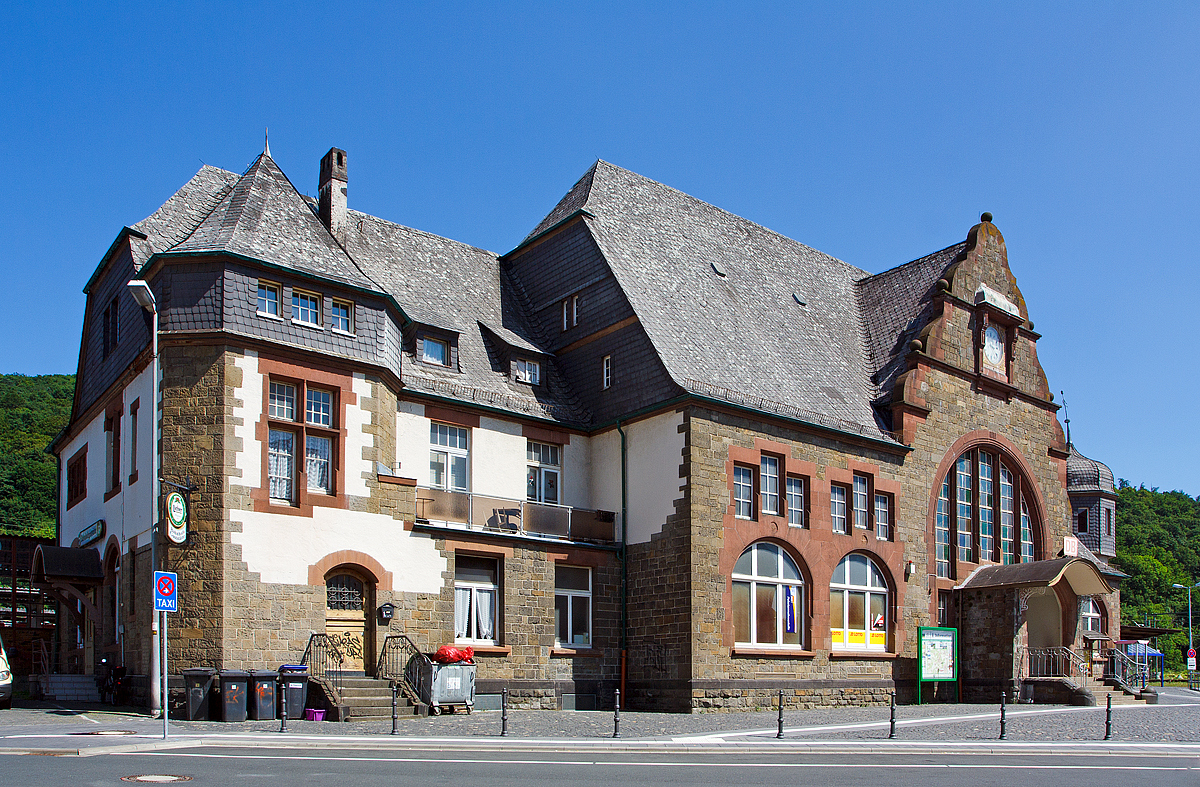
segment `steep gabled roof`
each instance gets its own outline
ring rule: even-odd
[[[349,211],[346,249],[360,266],[416,322],[457,332],[459,372],[441,369],[407,357],[402,376],[406,389],[441,397],[453,398],[523,414],[585,426],[590,419],[551,362],[545,364],[543,384],[536,387],[513,382],[490,351],[485,329],[512,347],[546,354],[543,346],[524,319],[514,289],[501,277],[497,256],[491,252],[355,211]]]
[[[674,189],[599,160],[536,228],[531,237],[583,210],[590,231],[674,382],[695,394],[780,413],[889,441],[871,405],[875,395],[854,282],[867,276],[864,271]]]
[[[262,153],[193,231],[184,239],[167,249],[171,253],[226,252],[258,260],[268,264],[303,272],[366,289],[377,290],[375,284],[358,268],[325,227],[268,154]]]
[[[191,179],[150,216],[131,227],[146,235],[146,243],[151,253],[164,251],[187,238],[226,196],[239,179],[238,174],[210,166],[204,165]]]

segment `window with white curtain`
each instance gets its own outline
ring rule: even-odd
[[[311,386],[304,380],[284,381],[271,379],[268,388],[267,417],[269,424],[268,457],[269,498],[277,503],[299,505],[307,492],[335,494],[338,408],[336,395],[333,390]],[[305,471],[306,483],[298,481],[299,470]],[[298,464],[301,455],[303,464]]]
[[[497,624],[497,605],[500,597],[499,578],[499,560],[492,558],[456,554],[454,591],[455,603],[455,641],[470,644],[494,645],[498,643]]]
[[[295,434],[289,430],[269,429],[268,473],[269,483],[269,497],[275,501],[293,502],[293,482],[295,475]]]

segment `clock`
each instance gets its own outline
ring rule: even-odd
[[[999,330],[994,325],[989,325],[985,331],[984,344],[984,356],[988,363],[992,365],[999,365],[1003,358],[1004,352],[1002,340]]]

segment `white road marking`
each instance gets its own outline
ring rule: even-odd
[[[88,721],[95,724],[100,724],[101,722],[94,720],[89,717],[84,713],[75,713],[75,715]],[[72,710],[61,705],[55,704],[55,707],[65,711],[69,711]]]

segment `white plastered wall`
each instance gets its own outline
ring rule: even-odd
[[[624,426],[626,435],[628,543],[647,543],[654,534],[660,532],[668,517],[675,513],[674,503],[680,496],[685,482],[678,476],[685,436],[678,431],[684,417],[681,412],[670,412]],[[597,508],[618,512],[618,525],[621,508],[621,438],[619,433],[614,429],[592,438],[592,477],[593,500]]]
[[[561,489],[563,503],[570,506],[588,509],[594,508],[591,491],[592,455],[591,440],[587,437],[579,435],[571,435],[570,444],[563,446],[561,455],[562,469]],[[620,510],[607,508],[611,511]]]
[[[526,439],[519,424],[481,416],[480,427],[472,430],[470,440],[471,456],[470,461],[472,478],[470,488],[476,494],[519,500],[525,498],[526,466]]]
[[[99,411],[61,451],[59,498],[60,524],[59,545],[70,546],[82,529],[101,519],[106,523],[106,538],[94,545],[102,548],[109,535],[115,535],[121,542],[123,552],[128,551],[130,540],[133,544],[148,543],[146,532],[150,526],[152,462],[155,456],[153,439],[156,408],[154,404],[151,366],[147,366],[117,395],[121,402],[120,473],[121,491],[108,500],[103,500],[107,490],[107,442],[104,428],[105,410]],[[87,497],[67,510],[67,472],[69,460],[86,444],[87,448]],[[129,407],[135,401],[139,402],[137,436],[133,435]],[[128,484],[135,438],[138,476],[137,483]]]
[[[263,392],[263,376],[258,371],[258,357],[256,352],[247,350],[244,355],[235,359],[234,364],[242,370],[242,384],[234,392],[234,397],[242,403],[231,408],[235,421],[234,436],[241,439],[241,449],[235,453],[234,468],[240,472],[240,477],[231,480],[252,489],[262,487],[262,442],[255,437],[255,426],[264,411]]]
[[[345,469],[345,493],[352,496],[369,497],[370,493],[365,476],[374,474],[373,462],[364,458],[366,450],[374,447],[374,435],[363,430],[370,420],[369,414],[361,406],[362,399],[373,397],[372,384],[360,373],[355,373],[352,382],[352,389],[356,396],[357,404],[344,407],[347,445],[344,453]]]
[[[398,475],[415,479],[420,486],[429,486],[429,457],[430,421],[424,416],[424,405],[400,400],[397,405],[396,440],[396,458],[400,465]]]

